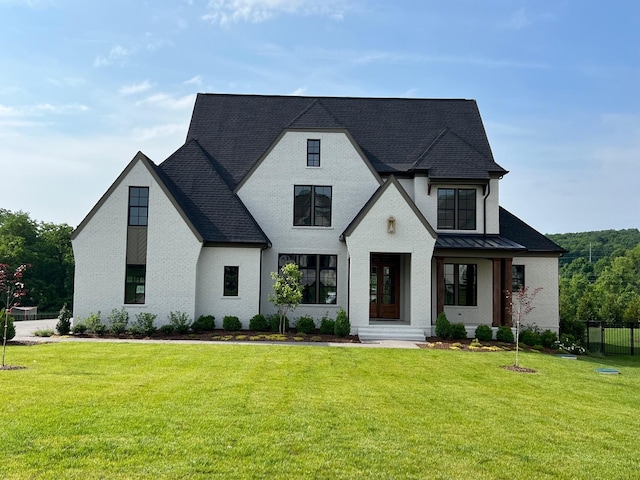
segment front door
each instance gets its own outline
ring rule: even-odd
[[[370,318],[383,319],[399,319],[400,307],[400,260],[398,255],[377,255],[375,254],[371,256],[370,275]]]

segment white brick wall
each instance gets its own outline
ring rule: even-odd
[[[557,333],[559,329],[559,291],[558,268],[558,257],[531,256],[521,256],[513,258],[513,265],[525,265],[525,283],[531,294],[537,287],[542,287],[532,304],[535,308],[530,314],[523,319],[523,324],[535,324],[543,330],[549,329]]]
[[[261,310],[265,315],[276,311],[267,299],[272,290],[270,272],[277,271],[278,254],[284,253],[297,254],[315,254],[338,255],[338,296],[336,305],[302,305],[291,315],[292,319],[306,314],[318,319],[327,313],[334,318],[340,305],[346,308],[347,296],[348,260],[346,246],[338,238],[380,184],[345,134],[338,132],[307,132],[291,131],[285,133],[259,166],[240,188],[238,194],[248,209],[261,226],[272,243],[272,248],[263,252]],[[293,227],[293,215],[294,185],[317,185],[332,186],[332,227]],[[321,139],[321,166],[317,168],[306,166],[307,139]]]
[[[131,321],[141,311],[157,314],[157,324],[166,323],[169,311],[183,311],[193,318],[195,311],[196,266],[200,248],[200,243],[142,162],[134,159],[134,164],[129,172],[72,242],[75,260],[74,317],[86,318],[90,312],[101,311],[104,321],[112,309],[124,307],[130,312]],[[146,290],[145,305],[124,305],[128,204],[128,186],[149,186],[149,203]]]
[[[349,314],[353,332],[357,332],[358,327],[369,325],[369,295],[370,257],[372,252],[399,253],[410,255],[410,281],[401,285],[401,301],[404,296],[409,296],[410,304],[405,308],[402,320],[409,321],[413,327],[427,328],[430,324],[431,287],[430,266],[435,240],[415,214],[395,186],[391,185],[368,212],[351,235],[346,239],[351,259],[351,285]],[[387,231],[387,221],[390,215],[396,219],[396,233],[390,235]]]
[[[221,327],[224,316],[230,315],[238,317],[242,323],[244,328],[248,328],[250,319],[259,312],[260,276],[260,262],[261,248],[204,247],[201,252],[197,269],[196,318],[201,315],[214,315],[216,319],[216,326]],[[239,273],[238,296],[224,296],[224,266],[239,266]]]

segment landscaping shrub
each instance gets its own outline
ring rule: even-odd
[[[215,328],[215,317],[211,315],[202,315],[191,325],[191,329],[196,333],[206,331],[213,331]]]
[[[57,332],[61,335],[68,335],[71,330],[71,323],[72,313],[67,307],[65,303],[61,309],[60,309],[58,317],[58,321],[56,327]]]
[[[337,317],[335,321],[335,326],[334,331],[335,335],[342,337],[349,335],[350,331],[350,323],[347,315],[344,309],[340,308]]]
[[[335,331],[335,320],[332,319],[326,316],[322,318],[320,326],[320,334],[324,334],[333,335]]]
[[[84,324],[88,333],[92,333],[98,335],[102,335],[107,331],[107,326],[102,322],[101,317],[101,312],[99,311],[96,313],[91,312],[88,317],[84,320]]]
[[[41,337],[51,337],[55,333],[53,329],[46,328],[44,329],[38,329],[33,332],[34,336]]]
[[[73,326],[71,330],[73,334],[82,334],[86,333],[88,328],[87,326],[82,320],[78,319],[78,320]]]
[[[270,330],[270,326],[267,320],[264,315],[260,314],[256,314],[250,320],[249,329],[255,331],[265,332]]]
[[[557,335],[552,331],[547,329],[540,334],[540,342],[542,346],[549,348],[553,346],[558,339]]]
[[[505,326],[499,326],[496,335],[496,340],[501,342],[510,343],[514,343],[514,335],[511,327]]]
[[[569,320],[560,318],[560,334],[566,334],[574,336],[574,341],[580,342],[584,340],[586,331],[586,326],[584,322],[579,320]]]
[[[475,338],[479,340],[480,341],[491,341],[493,336],[493,332],[491,327],[488,325],[480,325],[476,328],[475,333]]]
[[[186,334],[189,330],[191,326],[191,322],[187,314],[183,312],[169,312],[169,324],[173,326],[173,331],[179,334]]]
[[[272,314],[267,317],[267,320],[270,326],[270,331],[273,332],[279,332],[279,318],[277,314]],[[289,331],[290,326],[289,325],[289,319],[285,317],[285,331]]]
[[[462,323],[455,323],[457,324],[452,324],[450,327],[450,332],[451,338],[456,339],[462,339],[467,338],[467,332],[464,324]]]
[[[436,336],[445,339],[449,338],[451,335],[451,325],[444,312],[442,312],[437,316],[436,323],[435,332]]]
[[[108,316],[109,324],[108,328],[111,333],[115,335],[120,335],[126,331],[129,319],[129,314],[123,307],[119,310],[114,308]]]
[[[520,332],[519,340],[526,345],[531,346],[538,345],[536,344],[541,344],[540,334],[536,331],[532,329],[527,328]]]
[[[309,316],[304,316],[299,318],[297,322],[296,327],[298,333],[310,334],[315,333],[316,327],[315,322],[313,318]]]
[[[136,320],[131,326],[129,330],[131,334],[136,335],[152,335],[156,330],[154,323],[158,315],[145,312],[140,313],[136,314]]]
[[[4,307],[0,312],[0,338],[4,338],[4,331],[5,321],[7,321],[7,334],[6,339],[9,340],[14,339],[16,332],[14,324],[14,318],[10,315],[7,317]]]
[[[237,316],[225,316],[223,319],[223,329],[229,331],[238,331],[242,330],[242,325]]]
[[[164,335],[170,335],[174,333],[175,329],[174,325],[170,324],[165,324],[160,326],[158,330]]]

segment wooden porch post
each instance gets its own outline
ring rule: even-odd
[[[503,325],[512,326],[513,321],[506,301],[504,297],[504,290],[511,290],[512,286],[512,258],[505,258],[502,263],[503,267],[503,273],[502,277],[503,281],[503,285],[501,294],[503,307],[502,308],[502,315]]]
[[[493,305],[492,326],[497,327],[502,325],[504,310],[503,306],[504,304],[502,292],[502,270],[501,259],[493,258]]]
[[[437,309],[436,313],[438,314],[444,311],[444,257],[436,257],[437,287],[437,301]]]

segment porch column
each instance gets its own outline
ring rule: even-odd
[[[502,270],[501,259],[493,258],[493,293],[492,326],[497,327],[501,326],[504,316],[504,304],[502,292]]]
[[[439,314],[444,311],[444,257],[436,257],[436,267],[437,277],[436,281],[437,285],[436,291],[437,291],[436,295],[437,299],[436,301],[437,305],[436,314]]]
[[[502,302],[503,306],[502,315],[503,325],[512,326],[512,316],[509,311],[509,309],[504,297],[504,291],[507,290],[511,291],[512,285],[512,258],[505,258],[502,262],[503,269],[502,278],[502,285],[503,283],[502,291]]]

